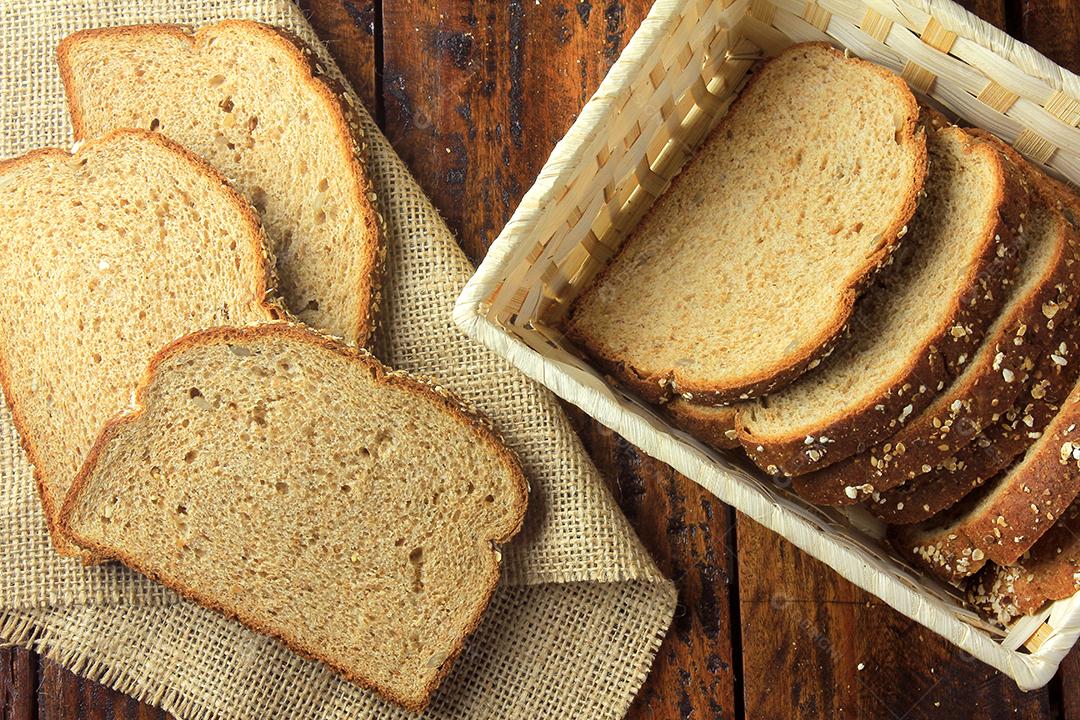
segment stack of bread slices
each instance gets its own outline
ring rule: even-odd
[[[897,75],[821,44],[796,45],[759,68],[725,117],[610,262],[576,300],[565,324],[566,335],[618,382],[662,407],[673,423],[718,449],[741,448],[765,473],[790,479],[795,491],[809,502],[838,507],[861,505],[884,520],[899,552],[945,580],[1002,591],[1018,566],[1052,574],[1052,556],[1080,564],[1080,553],[1051,552],[1061,533],[1049,533],[1080,493],[1080,358],[1076,358],[1080,201],[1071,189],[1040,171],[1007,145],[982,130],[960,128],[916,99]],[[1078,588],[1028,580],[1022,603],[998,598],[993,603],[1023,614]]]
[[[412,710],[422,709],[480,619],[498,581],[500,553],[493,544],[507,541],[522,526],[527,487],[519,463],[484,419],[438,386],[386,368],[364,349],[377,321],[384,242],[357,109],[312,60],[310,50],[274,27],[231,20],[190,33],[167,25],[81,31],[60,44],[59,61],[78,141],[72,150],[40,149],[0,164],[0,278],[12,290],[0,297],[0,373],[5,397],[34,470],[53,543],[59,552],[92,563],[117,560],[316,659]]]

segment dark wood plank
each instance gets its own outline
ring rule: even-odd
[[[597,2],[569,0],[513,0],[503,3],[475,3],[423,0],[386,0],[383,4],[383,89],[386,133],[474,260],[478,260],[498,233],[550,153],[651,5],[647,0]]]
[[[138,702],[133,699],[97,683],[75,675],[53,661],[41,658],[37,698],[38,720],[165,720],[171,716],[159,709]],[[25,720],[30,720],[31,716],[27,715]]]
[[[1017,0],[1019,32],[1017,36],[1056,62],[1074,72],[1080,72],[1080,3],[1075,0]]]
[[[379,107],[377,99],[376,60],[376,32],[379,21],[377,15],[378,5],[375,0],[297,0],[300,6],[352,86],[373,116],[378,117]]]
[[[35,694],[37,663],[36,656],[28,651],[17,648],[5,648],[0,653],[0,718],[7,720],[30,720],[36,713],[36,701]]]
[[[741,715],[741,693],[737,685],[740,659],[733,648],[739,627],[732,626],[735,572],[733,548],[734,512],[703,489],[664,464],[643,455],[620,436],[590,420],[576,408],[570,413],[587,449],[604,474],[621,508],[662,570],[679,587],[679,603],[671,630],[660,649],[653,671],[635,701],[628,718],[658,720],[681,718],[733,718]]]
[[[989,22],[1002,29],[1007,29],[1007,20],[1008,16],[1006,0],[957,0],[959,4]]]
[[[1057,678],[1060,689],[1061,714],[1064,720],[1080,720],[1080,646],[1076,646],[1066,657],[1061,666]]]
[[[737,528],[746,717],[855,718],[955,718],[1049,717],[1049,694],[1046,690],[1024,694],[1012,682],[853,585],[772,532],[740,515]]]

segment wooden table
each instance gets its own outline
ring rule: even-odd
[[[783,540],[730,509],[669,468],[642,455],[616,435],[574,412],[576,425],[635,528],[662,567],[678,584],[681,599],[674,625],[631,712],[631,718],[837,718],[1080,717],[1080,650],[1069,656],[1057,678],[1045,689],[1024,695],[1011,682],[848,583]],[[479,261],[560,138],[649,9],[650,0],[512,0],[469,3],[462,0],[307,0],[304,8],[397,149],[441,211],[471,258]],[[77,677],[53,663],[21,650],[0,651],[0,717],[12,720],[79,718],[161,718],[165,714]],[[1080,73],[1080,0],[967,0],[962,4],[1074,71]]]

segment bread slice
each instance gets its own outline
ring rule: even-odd
[[[986,339],[965,365],[963,372],[922,411],[907,421],[897,433],[867,451],[794,480],[795,491],[811,502],[833,505],[851,505],[881,494],[940,466],[1013,406],[1042,355],[1056,352],[1061,335],[1060,324],[1075,314],[1078,261],[1080,257],[1080,239],[1064,217],[1053,207],[1051,194],[1046,204],[1033,204],[1024,218],[1026,245],[1021,269],[1001,314],[988,331]]]
[[[1080,590],[1080,503],[1074,502],[1059,521],[1018,562],[1007,566],[989,565],[970,581],[967,591],[968,601],[1003,625],[1007,625],[1018,617],[1038,612],[1049,602],[1068,598]]]
[[[761,401],[740,405],[737,423],[740,440],[752,460],[772,474],[801,475],[849,457],[896,433],[908,420],[916,417],[969,361],[1005,301],[1018,264],[1020,215],[1028,206],[1028,192],[1018,172],[990,144],[974,139],[958,127],[927,131],[931,167],[924,198],[912,223],[912,231],[894,262],[862,300],[852,320],[852,338],[837,349],[819,368]]]
[[[896,527],[893,532],[901,550],[912,553],[934,572],[951,581],[975,574],[987,560],[1004,566],[1014,563],[1043,536],[1080,493],[1080,384],[1074,386],[1059,412],[1016,464],[940,515],[921,523]]]
[[[99,553],[107,553],[194,600],[282,640],[297,652],[323,661],[350,679],[412,710],[422,709],[479,621],[498,582],[500,553],[493,543],[505,542],[521,528],[528,498],[520,464],[481,417],[462,408],[445,390],[387,370],[371,357],[297,325],[279,323],[243,328],[216,328],[182,338],[155,355],[136,396],[137,410],[112,422],[97,440],[64,508],[63,525],[78,542]]]
[[[905,525],[924,521],[951,507],[1011,465],[1017,456],[1022,455],[1056,415],[1080,373],[1076,350],[1077,325],[1075,316],[1065,338],[1052,352],[1045,355],[1025,388],[1025,396],[997,422],[985,430],[954,456],[935,469],[887,492],[878,493],[865,504],[869,511],[890,524]]]
[[[1047,314],[1055,314],[1053,351],[1043,354],[1017,403],[958,452],[927,473],[887,492],[877,491],[867,505],[870,511],[886,522],[897,524],[909,524],[925,520],[948,508],[1004,469],[1036,439],[1056,413],[1080,375],[1080,364],[1074,360],[1076,340],[1079,331],[1076,307],[1047,307]],[[1071,228],[1071,242],[1075,243],[1080,232],[1080,198],[1063,184],[1047,176],[1032,166],[1017,152],[983,131],[977,129],[971,131],[978,136],[993,140],[1013,161],[1026,169],[1027,174],[1042,196],[1050,198],[1050,203],[1066,220]]]
[[[250,323],[272,319],[277,313],[267,299],[273,282],[263,234],[252,208],[207,164],[159,135],[141,131],[121,131],[85,144],[73,155],[58,149],[38,150],[0,164],[0,283],[11,290],[0,297],[0,382],[35,475],[55,546],[66,555],[78,552],[57,532],[56,519],[61,503],[101,428],[109,418],[126,407],[151,355],[165,343],[194,330],[221,323]]]
[[[305,323],[364,345],[374,328],[384,250],[372,184],[364,166],[366,148],[359,118],[349,99],[314,65],[310,51],[278,29],[250,21],[231,20],[203,27],[192,36],[178,26],[158,25],[87,30],[68,36],[57,53],[77,138],[95,137],[115,128],[140,128],[159,131],[202,157],[228,177],[259,211],[277,259],[280,289],[289,309]]]
[[[694,403],[678,397],[662,406],[675,426],[687,432],[711,447],[718,449],[734,449],[740,447],[735,430],[736,408],[731,405],[712,406]]]
[[[792,380],[827,352],[849,318],[856,295],[888,257],[905,231],[926,173],[925,140],[917,128],[918,106],[904,82],[884,69],[816,43],[793,46],[761,68],[722,121],[625,242],[619,253],[576,301],[568,318],[567,335],[607,371],[651,402],[682,394],[708,405],[756,395]]]

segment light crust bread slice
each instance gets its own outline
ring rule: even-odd
[[[1054,527],[1014,564],[1005,566],[989,565],[970,581],[967,590],[968,601],[1006,627],[1019,616],[1034,614],[1050,602],[1070,597],[1080,590],[1080,503],[1074,502]]]
[[[143,131],[121,131],[85,144],[73,155],[58,149],[39,150],[0,164],[0,283],[10,291],[0,296],[0,382],[34,472],[54,543],[64,555],[79,552],[58,531],[55,519],[69,487],[106,421],[126,407],[150,357],[165,343],[202,327],[225,323],[252,323],[274,318],[280,313],[270,302],[272,263],[267,257],[266,240],[253,210],[222,176],[197,157],[159,135]]]
[[[134,413],[113,420],[97,440],[64,508],[62,525],[78,542],[99,553],[107,553],[194,600],[279,639],[299,653],[323,661],[350,679],[414,711],[422,709],[477,625],[498,581],[500,554],[494,543],[504,543],[521,528],[528,498],[520,464],[480,416],[466,409],[445,390],[383,367],[366,352],[352,349],[296,324],[279,323],[240,328],[218,328],[183,337],[155,355],[138,390]]]
[[[1021,268],[1002,313],[987,332],[986,339],[965,365],[965,370],[936,397],[931,405],[904,424],[898,432],[867,451],[795,480],[795,491],[811,502],[838,506],[858,504],[939,467],[1011,408],[1043,355],[1056,352],[1062,333],[1059,327],[1075,313],[1080,237],[1052,204],[1054,191],[1045,187],[1046,202],[1033,205],[1023,218],[1026,242]],[[1033,184],[1039,180],[1032,169],[1029,179]]]
[[[856,297],[893,250],[906,230],[926,173],[926,151],[914,98],[901,78],[871,63],[847,57],[823,43],[793,46],[761,68],[721,122],[625,242],[617,255],[576,301],[568,318],[567,335],[605,370],[647,400],[658,402],[681,394],[708,405],[757,395],[790,381],[822,357],[844,329]],[[851,102],[835,103],[838,93]]]
[[[852,319],[852,336],[816,369],[760,401],[740,404],[737,423],[740,440],[749,457],[767,472],[795,476],[819,469],[864,451],[899,430],[910,419],[915,418],[971,359],[1006,299],[1019,262],[1021,215],[1029,204],[1028,192],[1018,171],[988,143],[975,139],[957,127],[928,130],[930,172],[911,232],[892,263],[862,299]]]
[[[666,403],[662,407],[675,426],[687,432],[711,447],[718,449],[734,449],[740,447],[735,429],[736,408],[730,405],[714,406],[699,404],[679,398]]]
[[[941,514],[922,523],[894,527],[892,531],[900,551],[912,554],[932,571],[953,582],[976,573],[988,560],[1004,566],[1014,563],[1044,535],[1080,493],[1080,384],[1071,391],[1058,413],[1019,461],[1008,470]]]
[[[292,313],[307,324],[364,345],[373,331],[379,299],[384,247],[372,183],[365,168],[366,146],[359,118],[349,96],[321,72],[308,49],[283,31],[251,21],[232,20],[202,27],[193,36],[178,26],[156,25],[85,30],[66,37],[57,54],[77,138],[95,137],[115,128],[139,128],[159,131],[202,157],[228,177],[259,211],[277,260],[281,294]]]

